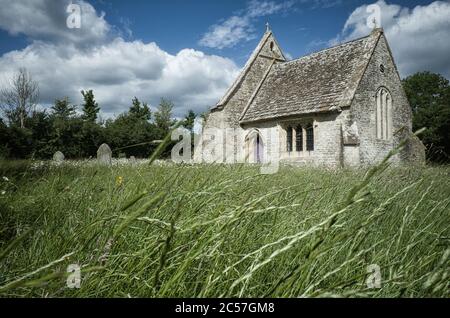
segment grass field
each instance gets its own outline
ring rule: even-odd
[[[0,222],[0,296],[5,297],[249,297],[449,297],[450,227],[450,167],[391,167],[371,170],[334,170],[284,167],[275,175],[260,175],[258,167],[239,165],[232,166],[208,165],[131,166],[107,167],[65,165],[58,167],[41,166],[33,169],[25,162],[1,162],[0,168]],[[81,287],[71,289],[66,286],[68,264],[81,265]],[[367,284],[378,265],[381,273],[380,289]]]

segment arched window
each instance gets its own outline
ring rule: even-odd
[[[386,88],[382,88],[377,91],[376,97],[376,135],[378,139],[389,140],[392,136],[392,100],[391,96],[389,92]]]
[[[306,127],[306,150],[309,151],[313,151],[314,149],[314,131],[313,126],[314,125],[310,124]]]
[[[293,148],[292,146],[293,136],[293,128],[290,126],[287,127],[286,142],[287,148],[287,152],[292,152]]]
[[[301,125],[298,125],[296,128],[296,151],[298,152],[303,151],[303,129]]]

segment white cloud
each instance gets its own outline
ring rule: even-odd
[[[255,36],[253,24],[257,18],[283,12],[292,7],[295,1],[288,1],[281,3],[277,3],[273,1],[261,1],[253,0],[248,3],[246,10],[243,13],[229,17],[229,18],[218,24],[211,26],[209,31],[205,33],[199,43],[202,46],[221,49],[234,46],[242,41],[248,41],[254,39]]]
[[[312,9],[318,9],[322,8],[324,9],[334,7],[342,4],[343,1],[341,0],[300,0],[301,3],[308,3],[312,5],[311,8]]]
[[[26,67],[39,83],[42,103],[52,103],[55,98],[67,96],[74,102],[81,103],[80,89],[93,89],[105,115],[117,114],[127,109],[133,96],[156,105],[160,97],[171,98],[177,106],[175,114],[181,116],[189,107],[197,111],[203,111],[217,101],[232,81],[237,76],[238,68],[231,60],[217,56],[209,55],[190,49],[183,49],[174,56],[162,50],[154,43],[144,43],[139,41],[127,42],[119,38],[110,43],[87,50],[38,42],[32,44],[20,51],[9,52],[0,58],[0,66],[4,78],[8,78],[20,67]]]
[[[294,59],[293,58],[292,54],[291,54],[288,52],[284,52],[284,54],[285,58],[289,61]]]
[[[81,28],[77,29],[69,29],[66,24],[67,18],[70,14],[66,12],[68,5],[73,2],[69,0],[56,1],[52,0],[24,0],[18,1],[0,0],[0,27],[13,35],[23,34],[34,40],[41,40],[61,43],[63,42],[85,46],[104,41],[111,29],[110,25],[105,21],[103,12],[99,17],[94,7],[85,1],[73,1],[74,4],[80,5],[81,11]]]
[[[247,16],[256,18],[266,16],[282,12],[290,8],[294,5],[294,1],[287,1],[279,3],[272,1],[264,1],[252,0],[248,3]]]
[[[379,6],[381,11],[381,23],[391,48],[401,76],[407,76],[416,72],[427,70],[440,73],[450,79],[450,2],[437,1],[425,6],[417,6],[412,9],[393,4],[387,4],[384,0],[374,3]],[[348,40],[367,35],[371,30],[367,25],[366,21],[370,13],[366,12],[367,5],[363,5],[354,10],[347,20],[341,34],[331,41],[331,44]]]
[[[33,10],[12,2],[4,3],[0,0],[2,7],[0,15],[0,27],[13,34],[23,33],[33,41],[26,48],[9,52],[0,57],[0,83],[10,77],[20,67],[26,67],[39,83],[42,104],[52,104],[55,98],[67,96],[76,104],[81,104],[80,89],[93,89],[96,98],[102,109],[103,116],[109,117],[127,110],[134,96],[155,106],[162,96],[171,99],[176,105],[174,115],[183,116],[188,109],[203,111],[217,101],[237,75],[239,68],[229,59],[213,55],[207,55],[202,52],[191,49],[183,49],[174,55],[164,51],[155,42],[147,43],[138,40],[127,41],[120,37],[113,38],[109,30],[113,29],[105,20],[103,15],[98,15],[93,7],[85,2],[78,2],[84,7],[83,12],[88,13],[89,27],[82,26],[78,33],[71,33],[74,29],[65,28],[66,12],[54,4],[58,3],[64,8],[65,3],[51,0],[29,1]],[[60,26],[56,21],[64,21],[64,27]],[[12,17],[7,21],[2,19],[8,15]],[[38,15],[30,14],[34,9]]]
[[[242,41],[248,41],[254,39],[253,28],[250,22],[250,18],[246,16],[243,17],[239,16],[232,16],[222,23],[217,25],[213,26],[210,31],[205,34],[200,41],[199,44],[206,47],[213,48],[224,49],[222,48],[232,47]]]

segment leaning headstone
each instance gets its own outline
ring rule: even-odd
[[[63,162],[65,158],[64,154],[60,151],[58,151],[54,153],[53,157],[53,161],[58,164],[62,163]]]
[[[103,143],[99,148],[97,152],[97,157],[98,163],[107,165],[111,165],[112,163],[112,152],[110,148],[107,144]]]

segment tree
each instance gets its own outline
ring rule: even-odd
[[[8,146],[10,138],[9,134],[9,130],[7,126],[0,117],[0,159],[8,158],[10,153],[10,150]]]
[[[83,114],[82,118],[86,121],[91,122],[95,122],[97,118],[100,108],[94,98],[94,95],[92,90],[85,91],[83,90],[82,89],[81,94],[82,94],[84,99],[83,110]]]
[[[65,99],[56,99],[54,104],[51,108],[53,112],[53,116],[57,118],[63,119],[67,119],[75,115],[76,107],[70,104],[68,97],[63,98]]]
[[[207,111],[200,113],[200,115],[199,116],[202,122],[202,127],[204,127],[208,118],[208,117],[210,113],[209,111]]]
[[[170,129],[174,124],[174,121],[171,119],[172,115],[173,103],[170,101],[163,98],[161,98],[161,100],[158,106],[158,108],[154,115],[155,119],[156,128],[157,128],[159,136],[159,138],[163,138],[169,133]]]
[[[146,103],[141,104],[137,97],[134,97],[132,101],[132,105],[129,110],[129,114],[134,117],[138,119],[142,119],[148,121],[151,119],[151,113],[150,109]]]
[[[193,110],[189,110],[187,115],[185,117],[183,122],[183,126],[187,129],[191,131],[191,133],[193,132],[196,116],[195,112]]]
[[[79,135],[79,139],[80,145],[79,149],[78,157],[84,158],[92,156],[95,156],[99,146],[105,142],[104,131],[103,127],[95,122],[91,121],[84,121],[81,126],[81,131]]]
[[[422,134],[421,138],[427,149],[427,156],[430,160],[438,162],[450,162],[450,90],[449,81],[441,75],[428,72],[419,72],[403,80],[404,87],[413,112],[413,130],[417,130],[423,127],[428,129]]]
[[[156,135],[155,125],[149,121],[151,118],[151,114],[150,109],[146,103],[142,103],[134,96],[129,111],[121,114],[114,120],[112,119],[107,120],[105,127],[105,133],[108,144],[112,146],[113,150],[118,155],[122,153],[128,156],[144,157],[148,157],[156,146],[150,142],[160,137]]]
[[[52,122],[45,110],[43,111],[37,111],[33,112],[31,116],[27,119],[26,123],[27,127],[31,133],[30,141],[31,147],[30,149],[32,157],[41,159],[50,158],[58,149],[54,149],[51,143],[52,136],[53,130]]]
[[[39,95],[39,90],[38,83],[33,80],[29,72],[24,68],[20,68],[18,72],[12,78],[8,86],[0,90],[0,94],[1,108],[4,114],[11,124],[18,124],[21,128],[25,128],[25,121],[26,119],[34,109],[38,101]]]

